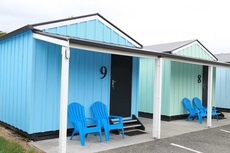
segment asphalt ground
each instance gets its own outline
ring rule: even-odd
[[[204,130],[180,135],[162,139],[155,140],[143,143],[133,145],[114,149],[100,152],[101,153],[193,153],[191,152],[198,153],[230,153],[230,124],[228,125]]]

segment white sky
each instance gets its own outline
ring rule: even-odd
[[[0,0],[0,30],[7,32],[17,29],[28,24],[32,24],[42,22],[60,19],[95,13],[99,13],[107,19],[136,40],[144,46],[148,45],[186,40],[197,39],[214,54],[219,53],[230,53],[230,11],[229,7],[230,1],[226,0]]]

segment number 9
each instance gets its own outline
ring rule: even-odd
[[[103,65],[100,69],[100,73],[103,75],[100,79],[106,78],[105,77],[107,74],[107,68],[104,66]]]

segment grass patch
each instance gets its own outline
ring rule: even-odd
[[[21,147],[18,143],[9,141],[4,138],[0,136],[0,153],[25,153],[25,151],[22,146]],[[34,153],[34,150],[32,150],[27,153]]]

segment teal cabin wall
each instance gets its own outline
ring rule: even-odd
[[[141,58],[140,61],[140,68],[139,79],[140,77],[139,86],[139,112],[149,113],[153,113],[154,92],[154,77],[155,63],[155,59],[145,58]],[[162,81],[163,79],[162,86],[162,109],[161,111],[162,115],[167,115],[169,111],[169,107],[167,104],[170,99],[170,90],[167,89],[169,89],[170,81],[170,74],[171,72],[170,61],[166,60],[163,60],[163,68]]]
[[[191,103],[194,97],[201,97],[202,99],[202,82],[200,83],[197,82],[197,77],[198,75],[202,75],[202,66],[190,64],[183,63],[177,62],[171,62],[172,69],[171,70],[171,84],[170,89],[171,93],[170,98],[170,111],[169,116],[181,115],[182,114],[187,114],[187,110],[184,107],[182,102],[183,98],[187,97],[187,98],[191,100]]]
[[[20,33],[19,33],[10,37],[0,40],[0,121],[17,128],[23,131],[29,131],[30,127],[29,125],[31,118],[32,113],[31,108],[32,107],[31,103],[34,95],[33,88],[34,83],[32,79],[33,72],[34,58],[33,46],[32,31],[25,31]]]
[[[216,98],[215,96],[216,103],[216,107],[224,108],[226,109],[230,109],[230,79],[230,70],[229,68],[225,68],[217,67],[216,70]]]
[[[209,52],[205,52],[203,47],[200,47],[202,46],[198,44],[194,44],[192,45],[187,47],[175,53],[175,54],[179,55],[184,56],[195,58],[203,59],[208,60],[213,60],[213,58],[211,58],[210,54],[207,53]]]
[[[164,60],[163,65],[163,72],[162,77],[163,75],[162,82],[162,94],[161,115],[163,115],[168,116],[169,114],[170,106],[169,104],[170,100],[171,90],[169,90],[171,85],[171,78],[172,80],[171,75],[172,71],[171,68],[171,64],[172,62],[168,60]]]
[[[197,82],[197,76],[203,74],[203,66],[199,66],[199,65],[175,62],[167,60],[163,60],[162,93],[162,104],[161,115],[169,116],[173,116],[187,114],[187,112],[182,103],[182,100],[185,96],[191,100],[195,97],[202,99],[202,82],[200,83]],[[155,59],[140,58],[140,70],[139,93],[139,112],[149,113],[153,113],[153,101],[154,97],[153,93],[154,85],[154,71]],[[213,60],[208,53],[204,51],[204,48],[197,44],[193,44],[183,49],[177,51],[175,54],[183,56],[186,56],[195,58],[199,58],[209,60]],[[213,105],[215,105],[216,78],[215,73],[216,75],[216,70],[214,67],[213,72]]]
[[[147,58],[141,58],[140,61],[140,68],[139,79],[140,77],[139,86],[139,111],[142,112],[152,113],[153,111],[153,98],[154,92],[153,94],[154,84],[154,75],[155,63],[155,59]]]

